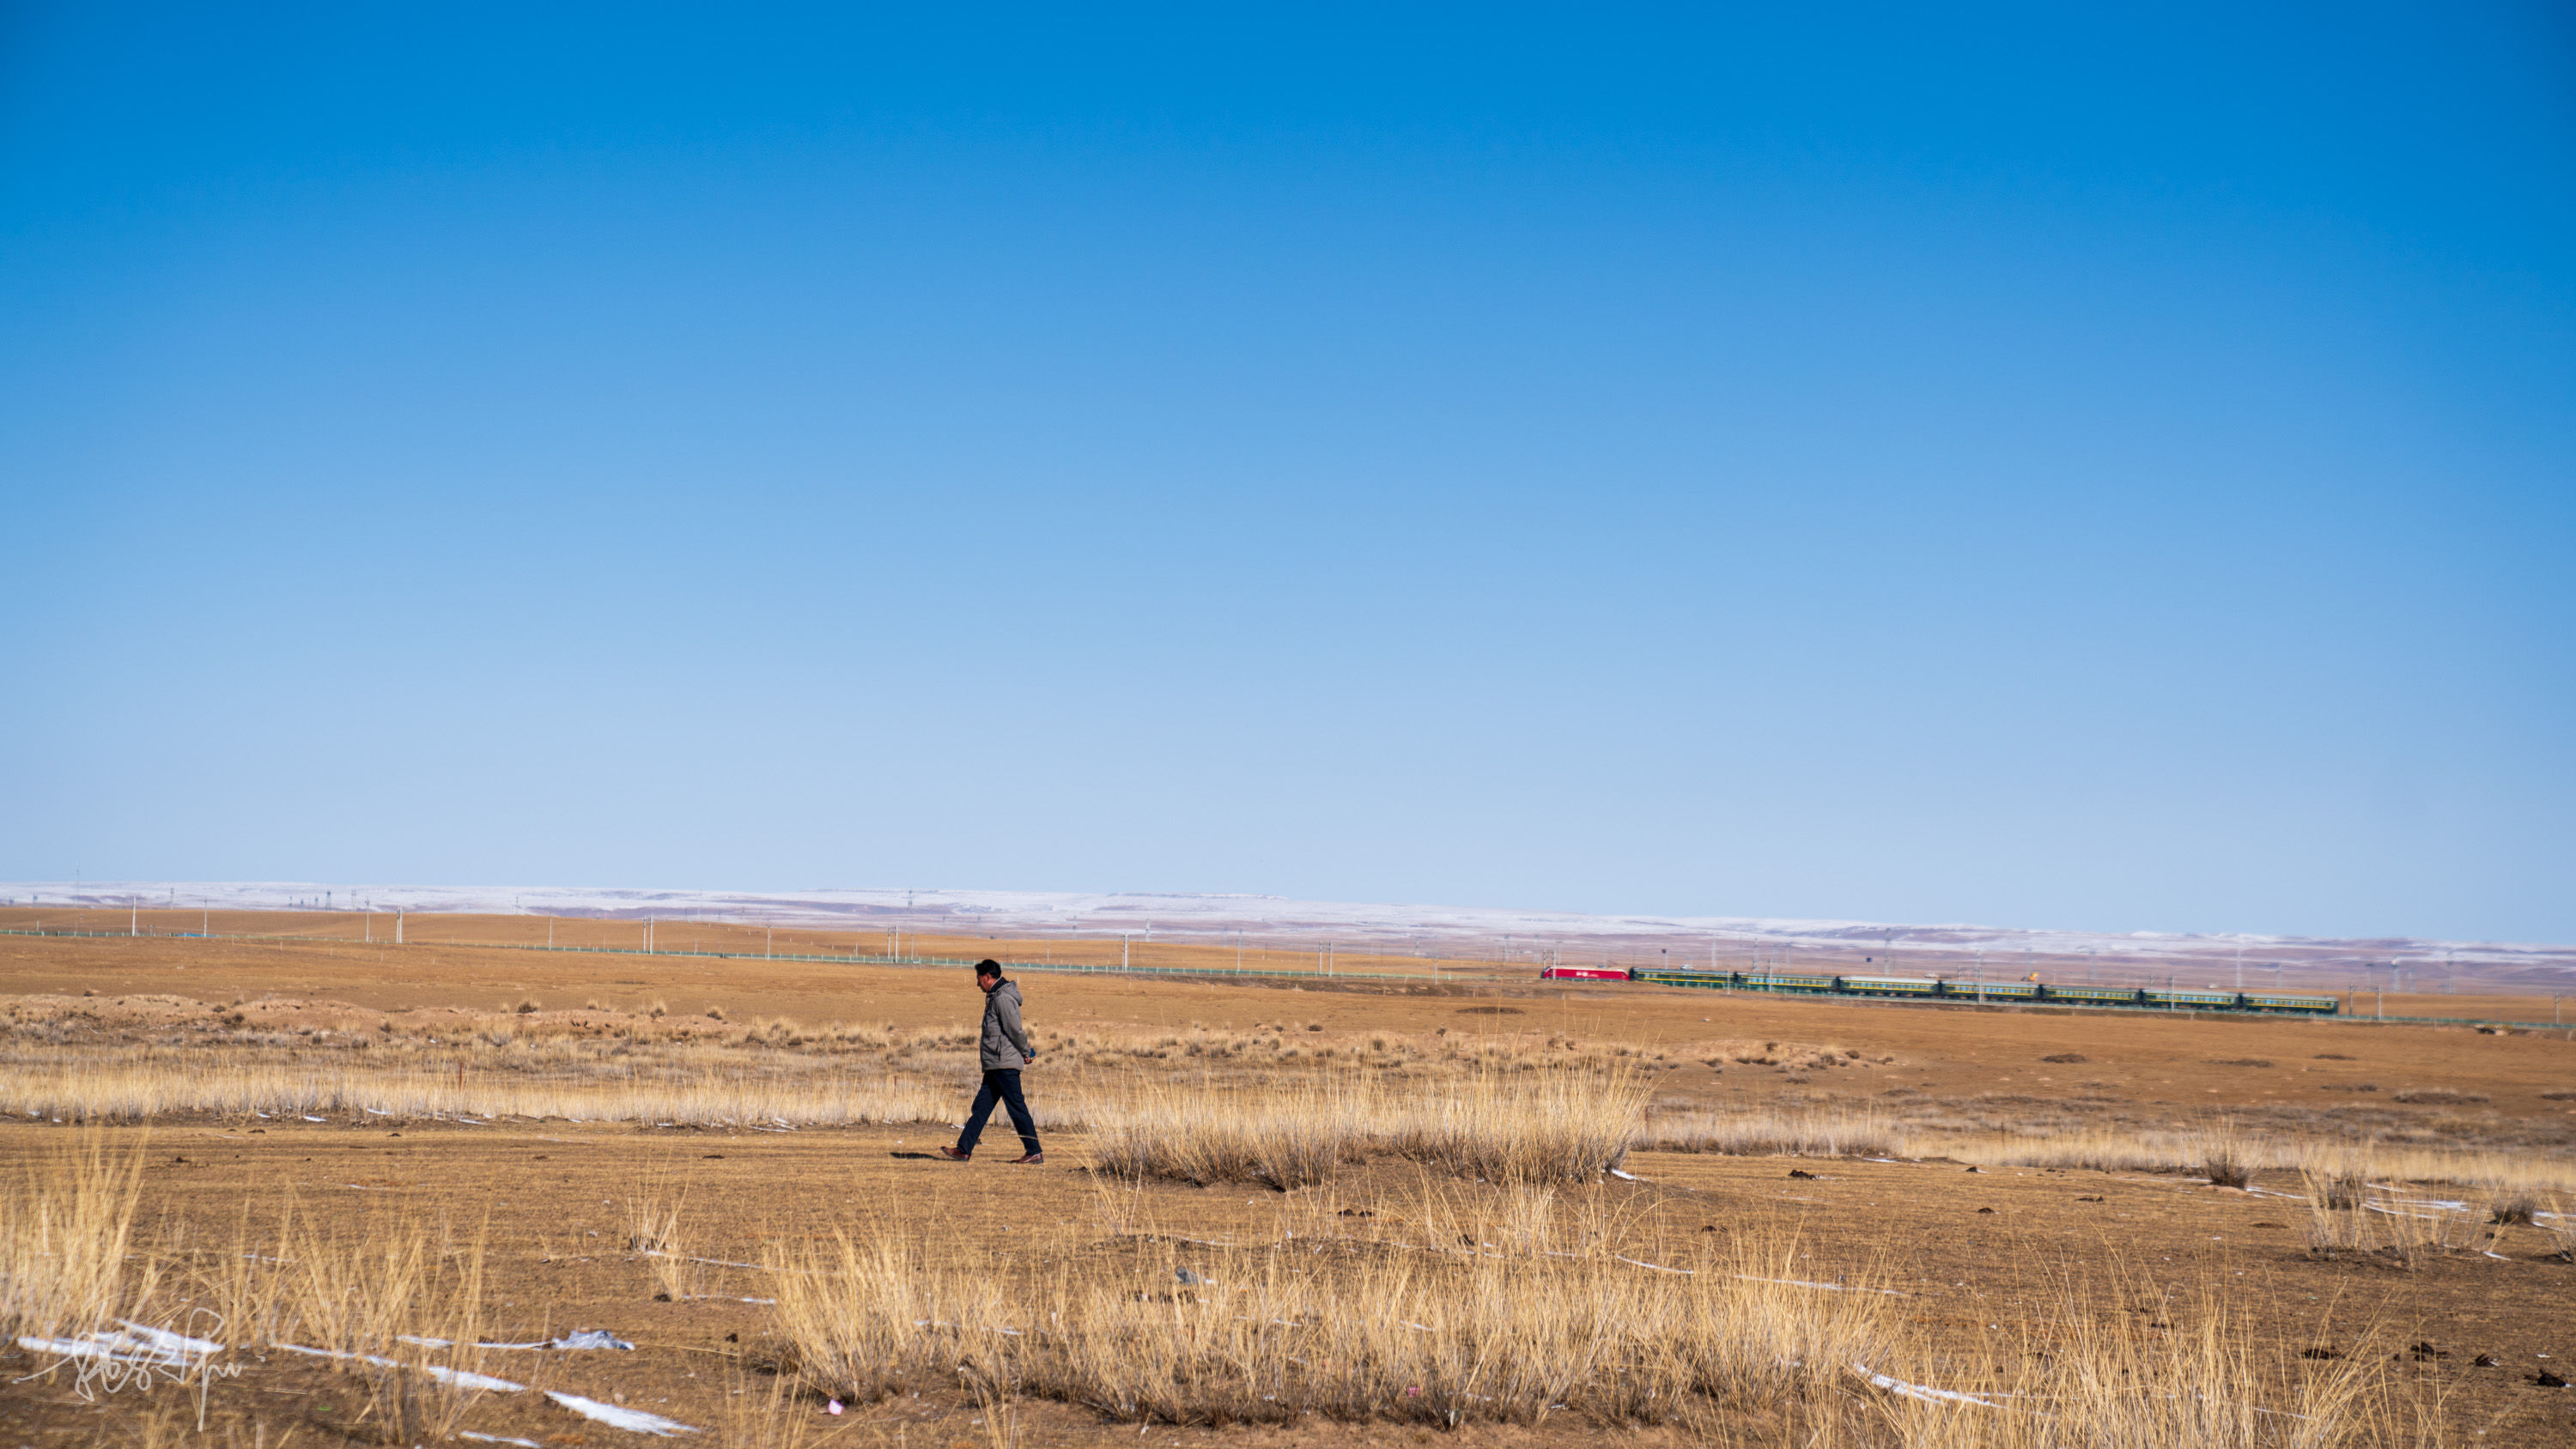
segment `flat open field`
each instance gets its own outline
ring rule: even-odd
[[[1045,1164],[1024,1168],[1001,1121],[968,1165],[937,1158],[967,1104],[979,999],[965,973],[900,966],[490,950],[426,940],[415,917],[402,944],[0,937],[0,1150],[9,1333],[58,1343],[0,1350],[0,1444],[196,1442],[412,1444],[464,1433],[542,1444],[645,1442],[544,1392],[657,1415],[724,1443],[925,1445],[1626,1440],[1757,1444],[2576,1443],[2576,1262],[2576,1044],[2563,1032],[1860,1005],[1621,986],[1568,990],[1522,979],[1359,982],[1025,976]],[[26,1287],[67,1261],[73,1199],[131,1213],[108,1264],[50,1300]],[[122,1318],[226,1344],[144,1366],[60,1346]],[[592,1328],[633,1349],[513,1347]],[[461,1369],[525,1387],[465,1393],[440,1379]],[[904,950],[979,955],[962,937]]]

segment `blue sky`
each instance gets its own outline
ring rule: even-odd
[[[1253,891],[1309,897],[2074,927],[2576,940],[2576,25],[2561,7],[1766,10],[1249,8],[1116,11],[27,5],[0,12],[0,757],[0,877]]]

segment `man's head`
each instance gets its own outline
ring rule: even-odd
[[[996,960],[988,958],[977,963],[975,968],[976,980],[980,989],[989,993],[1002,981],[1002,968]]]

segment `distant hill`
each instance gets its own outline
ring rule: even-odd
[[[2079,969],[2113,978],[2160,971],[2210,980],[2237,967],[2305,982],[2385,985],[2393,965],[2408,989],[2487,988],[2576,991],[2576,945],[2055,930],[1987,926],[1712,916],[1594,915],[1488,907],[1302,901],[1273,896],[1134,892],[1094,893],[892,888],[738,891],[530,886],[436,886],[279,882],[22,882],[0,885],[6,901],[109,907],[170,904],[228,909],[361,909],[635,919],[723,919],[866,931],[894,927],[934,934],[1020,936],[1120,934],[1199,940],[1242,935],[1260,941],[1334,942],[1346,949],[1522,960],[1550,950],[1562,959],[1705,964],[1753,960],[1870,966],[1898,973],[2064,976]]]

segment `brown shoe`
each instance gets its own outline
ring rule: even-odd
[[[937,1149],[942,1155],[952,1160],[963,1162],[971,1159],[971,1150],[960,1150],[952,1146],[942,1145]]]
[[[1013,1160],[1012,1165],[1043,1165],[1043,1151],[1030,1153]]]

